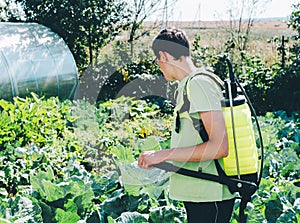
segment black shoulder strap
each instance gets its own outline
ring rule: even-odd
[[[188,79],[186,83],[185,84],[183,91],[183,104],[181,108],[179,109],[179,113],[186,112],[184,111],[189,111],[190,107],[190,101],[187,94],[187,86],[189,81],[196,76],[201,75],[203,75],[209,77],[213,80],[214,80],[217,85],[222,89],[224,88],[223,83],[223,81],[216,75],[211,72],[204,70],[198,73],[197,73]],[[193,122],[194,128],[198,131],[203,142],[205,142],[209,140],[209,138],[204,125],[201,119],[193,118],[195,117],[190,116]]]
[[[224,83],[217,75],[212,72],[205,70],[201,70],[200,72],[194,75],[189,79],[191,79],[196,76],[199,75],[203,75],[209,77],[222,89],[224,89]]]
[[[181,108],[179,109],[179,113],[181,113],[189,110],[190,106],[190,100],[188,98],[187,92],[187,88],[188,82],[196,76],[201,75],[206,76],[210,78],[223,90],[224,90],[224,83],[218,76],[213,73],[206,70],[202,70],[197,73],[189,78],[186,82],[183,91],[183,104]]]

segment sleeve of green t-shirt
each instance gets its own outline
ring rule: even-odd
[[[190,99],[190,111],[188,111],[192,114],[197,112],[201,112],[217,110],[222,110],[221,106],[222,94],[221,90],[217,84],[212,79],[212,78],[202,75],[197,75],[189,81],[188,85],[186,86],[190,89],[188,89],[188,95]]]

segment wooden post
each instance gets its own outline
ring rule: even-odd
[[[281,59],[281,67],[284,68],[285,66],[285,46],[284,45],[285,39],[284,35],[282,35],[281,48],[280,46],[281,50],[281,54],[282,58]]]

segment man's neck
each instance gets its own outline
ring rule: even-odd
[[[190,57],[182,57],[178,62],[175,66],[176,66],[176,79],[180,81],[190,74],[191,73],[197,70],[197,69],[193,63]]]

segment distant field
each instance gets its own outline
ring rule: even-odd
[[[233,22],[225,21],[203,21],[189,22],[169,21],[168,23],[168,27],[175,27],[183,29],[187,31],[190,30],[196,31],[211,30],[219,30],[229,28],[230,24],[234,25],[238,23],[237,21]],[[279,19],[272,19],[268,20],[266,19],[262,19],[260,20],[255,20],[253,24],[252,29],[253,31],[266,32],[264,33],[268,35],[267,36],[275,34],[279,35],[284,34],[289,35],[293,33],[288,27],[287,25],[288,21],[287,20]],[[146,27],[147,27],[154,24],[148,22],[144,23],[145,28]]]
[[[250,39],[248,51],[251,54],[257,54],[261,55],[264,60],[271,62],[277,55],[277,51],[278,43],[275,43],[269,40],[275,37],[283,37],[287,38],[295,34],[292,30],[287,27],[288,20],[279,19],[265,20],[255,20],[251,29]],[[204,46],[208,46],[217,49],[221,49],[230,36],[229,31],[230,24],[235,27],[237,27],[237,22],[233,23],[226,21],[215,21],[181,22],[172,22],[172,21],[168,23],[168,27],[176,27],[185,30],[191,41],[193,41],[195,36],[200,33],[201,39],[200,43]],[[145,23],[144,26],[147,27],[154,25],[150,23]],[[150,42],[154,35],[147,38]],[[156,33],[157,31],[153,32]]]

